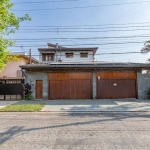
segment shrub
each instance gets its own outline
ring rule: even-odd
[[[147,93],[148,99],[150,99],[150,89],[149,87]]]
[[[32,100],[33,98],[31,94],[31,84],[30,86],[27,82],[26,84],[23,84],[23,99],[28,100]]]

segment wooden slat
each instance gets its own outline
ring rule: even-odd
[[[70,99],[70,82],[68,81],[49,81],[49,88],[50,86],[49,91],[49,98],[52,99]]]
[[[49,76],[49,99],[91,99],[92,97],[92,84],[91,86],[92,73],[50,73]]]
[[[116,80],[98,80],[97,85],[97,98],[100,99],[108,99],[125,98],[136,98],[136,80],[130,80],[132,79],[128,80],[129,79],[123,80],[118,79]],[[116,86],[113,85],[116,84]]]
[[[43,81],[41,80],[36,80],[36,99],[42,99],[43,97]]]
[[[92,77],[92,73],[87,72],[85,73],[49,73],[49,76],[48,77],[50,81],[63,80],[67,80],[82,79],[91,79]]]
[[[100,79],[108,79],[106,80],[113,79],[136,79],[137,77],[136,72],[100,72],[96,73],[96,75],[97,79],[99,75]]]
[[[70,85],[71,88],[71,92],[70,96],[71,94],[71,99],[91,99],[92,95],[91,82],[91,80],[71,80],[70,83],[71,87]]]
[[[50,81],[54,81],[63,80],[68,80],[70,77],[68,73],[49,73],[49,77],[48,77]]]

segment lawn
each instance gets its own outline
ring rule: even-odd
[[[8,106],[7,106],[1,109],[0,108],[0,112],[37,112],[41,110],[44,106],[44,104],[23,104],[17,105],[13,104]]]

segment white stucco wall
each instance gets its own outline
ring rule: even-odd
[[[63,51],[61,52],[59,51],[55,53],[55,61],[53,62],[57,62],[58,57],[61,57],[62,58],[62,62],[92,62],[93,60],[93,51],[88,51],[88,57],[85,58],[81,57],[80,58],[80,53],[84,51],[71,51],[67,52]],[[74,56],[73,54],[73,58],[66,58],[66,53],[70,53],[68,52],[72,53],[73,52]],[[48,62],[46,61],[42,61],[42,56],[40,53],[40,59],[39,57],[40,62]]]

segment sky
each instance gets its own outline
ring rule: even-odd
[[[19,17],[29,14],[33,21],[25,21],[20,24],[20,28],[15,34],[11,34],[7,37],[11,39],[16,39],[16,43],[15,47],[11,47],[10,49],[15,52],[24,52],[29,53],[29,49],[31,48],[33,57],[38,58],[39,53],[37,48],[46,48],[48,43],[58,44],[66,47],[98,47],[97,54],[96,52],[95,59],[97,61],[122,62],[129,62],[146,63],[150,57],[150,53],[143,54],[139,53],[144,45],[144,41],[150,40],[150,1],[138,0],[106,0],[108,1],[100,0],[29,0],[11,0],[14,5],[12,11]],[[113,54],[115,53],[122,53],[120,54]]]

